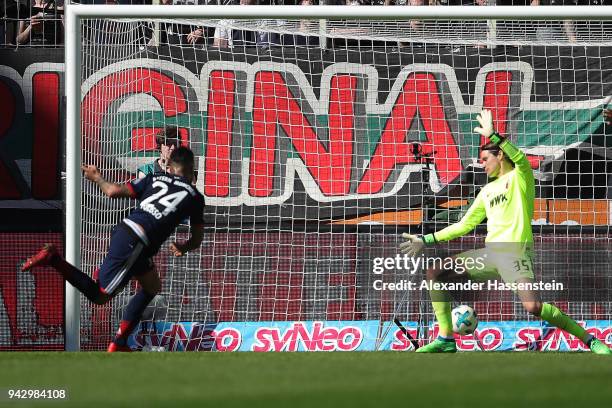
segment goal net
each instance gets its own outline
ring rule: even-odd
[[[429,233],[459,221],[487,179],[477,157],[485,140],[473,132],[481,108],[492,110],[497,130],[525,152],[535,175],[534,232],[536,281],[561,283],[563,287],[539,292],[544,300],[553,302],[609,343],[611,328],[610,222],[612,190],[610,131],[601,114],[612,98],[612,57],[609,23],[596,21],[453,21],[431,20],[365,21],[346,18],[324,20],[228,19],[87,18],[80,21],[82,161],[97,165],[108,180],[121,183],[138,176],[138,168],[160,157],[155,137],[171,126],[197,156],[197,187],[205,196],[206,237],[201,248],[181,258],[173,258],[165,245],[154,259],[164,287],[130,342],[133,347],[162,346],[167,350],[270,351],[334,350],[407,350],[413,347],[393,321],[396,317],[422,345],[438,333],[428,291],[419,287],[425,278],[423,267],[409,268],[399,250],[402,232]],[[529,316],[512,290],[481,290],[460,295],[456,302],[472,305],[481,319],[476,335],[461,337],[460,350],[581,349],[581,343]],[[92,183],[81,183],[81,265],[91,274],[104,258],[111,230],[137,203],[105,198]],[[81,349],[104,349],[116,329],[122,311],[136,287],[130,286],[108,306],[93,306],[85,300],[80,303]],[[484,223],[464,238],[438,247],[435,256],[449,256],[483,246],[486,229]],[[186,240],[190,226],[185,222],[170,240]]]

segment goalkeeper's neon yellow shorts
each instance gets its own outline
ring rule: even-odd
[[[535,279],[533,263],[533,250],[524,248],[518,249],[505,249],[494,247],[488,247],[474,250],[466,251],[455,256],[455,265],[459,265],[463,264],[463,273],[467,273],[470,279],[477,281],[483,281],[501,278],[505,282],[513,283],[519,280],[529,279],[531,280]],[[471,258],[473,261],[466,261]]]

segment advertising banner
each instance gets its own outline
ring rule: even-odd
[[[340,351],[414,351],[414,346],[393,322],[367,321],[307,321],[303,322],[241,322],[210,324],[191,322],[170,323],[156,322],[142,324],[129,340],[130,347],[137,349],[159,347],[167,351],[253,351],[257,352]],[[579,340],[565,332],[537,321],[482,321],[474,334],[465,336],[456,335],[457,351],[588,351],[587,347]],[[589,320],[581,323],[589,334],[612,346],[612,323],[608,320]],[[416,322],[402,322],[413,338],[418,338],[420,347],[437,337],[437,326],[428,327],[426,341],[422,340],[424,336],[423,327],[419,337]],[[387,334],[381,339],[377,333]]]

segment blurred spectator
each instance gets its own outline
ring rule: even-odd
[[[200,43],[206,43],[206,36],[205,34],[209,28],[205,27],[197,27],[189,26],[190,29],[185,38],[185,43],[194,45]]]
[[[397,5],[414,6],[421,6],[425,5],[434,0],[385,0],[384,3],[385,6]],[[419,20],[410,20],[409,25],[410,29],[414,31],[421,31],[423,28],[423,21]]]
[[[255,28],[248,30],[240,30],[230,28],[234,24],[234,20],[220,20],[215,30],[213,38],[213,46],[219,48],[229,48],[251,46],[267,47],[280,44],[280,37],[278,33],[274,33],[258,30]],[[240,0],[239,5],[255,5],[257,0]]]
[[[208,38],[210,38],[213,30],[212,28],[174,23],[160,23],[160,36],[159,40],[160,44],[188,45],[202,44],[206,44]],[[183,5],[206,4],[195,0],[160,0],[160,5],[167,5],[178,4]]]
[[[429,3],[430,0],[384,0],[384,6],[422,6]],[[411,36],[415,34],[423,31],[424,27],[424,22],[420,20],[410,20],[407,26],[410,30],[407,36]],[[397,47],[401,48],[406,46],[408,44],[404,42],[397,42]],[[400,22],[403,27],[407,27],[405,22]]]
[[[28,44],[32,45],[53,46],[63,43],[63,6],[57,5],[55,0],[35,0],[31,7],[30,19],[20,21],[16,40],[16,44],[21,45]]]
[[[307,46],[319,46],[319,37],[315,35],[289,34],[284,34],[282,41],[284,45]],[[315,20],[300,20],[298,33],[317,32],[319,28],[319,22]],[[312,0],[300,0],[298,5],[305,6],[310,6],[317,3]]]
[[[576,42],[576,35],[575,26],[573,21],[566,20],[561,22],[555,21],[539,21],[536,30],[536,39],[539,41],[548,42],[559,41],[565,39],[571,42]],[[578,0],[531,0],[531,6],[544,6],[553,5],[557,6],[564,5],[578,5]]]
[[[0,45],[14,45],[19,19],[30,15],[29,8],[16,0],[3,0],[0,4],[0,15],[3,17],[0,23]]]
[[[83,42],[99,46],[114,46],[113,52],[108,54],[107,63],[113,60],[121,60],[134,51],[134,46],[140,47],[149,43],[151,36],[151,30],[148,25],[137,21],[122,21],[114,19],[93,19],[87,20],[83,23]],[[104,4],[110,6],[119,4],[118,0],[104,0]]]
[[[229,48],[233,46],[232,41],[232,31],[229,25],[231,24],[231,20],[220,20],[215,30],[213,38],[213,46],[219,48]]]

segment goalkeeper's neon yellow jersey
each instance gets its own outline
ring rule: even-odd
[[[515,163],[515,169],[484,186],[467,212],[460,221],[435,233],[434,238],[438,241],[447,241],[464,235],[472,230],[487,217],[487,233],[486,242],[524,243],[533,243],[531,222],[534,212],[534,204],[535,192],[533,172],[525,154],[514,146],[508,140],[504,140],[500,145],[501,150]]]

